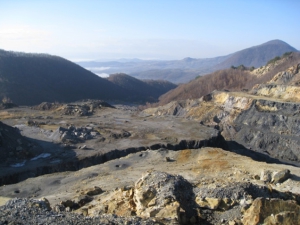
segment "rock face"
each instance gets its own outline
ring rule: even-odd
[[[233,126],[226,131],[228,137],[249,148],[251,148],[257,151],[263,152],[268,154],[275,158],[300,162],[300,143],[298,138],[299,134],[300,116],[297,112],[300,110],[300,104],[294,103],[285,103],[266,100],[254,100],[249,109],[242,112],[237,116],[232,125]]]
[[[194,199],[195,197],[190,183],[181,176],[175,176],[164,172],[154,171],[147,173],[135,183],[134,187],[126,187],[118,189],[111,194],[109,199],[108,199],[103,203],[103,207],[100,207],[99,213],[115,214],[121,216],[128,216],[135,215],[139,217],[146,218],[152,217],[161,220],[166,220],[185,224],[192,220],[198,221],[196,206]]]
[[[149,108],[143,112],[153,115],[174,115],[180,117],[192,118],[207,126],[219,127],[225,140],[232,142],[234,141],[248,149],[270,155],[274,158],[297,162],[300,162],[300,141],[299,137],[300,129],[300,103],[294,102],[284,102],[274,99],[268,98],[264,98],[244,93],[228,92],[216,92],[210,93],[210,98],[204,97],[200,99],[182,101],[178,102],[172,102],[164,106],[156,108]],[[181,110],[177,110],[179,106]]]
[[[202,124],[210,126],[215,126],[220,128],[225,139],[230,142],[234,142],[243,146],[244,148],[263,153],[277,159],[296,162],[300,163],[300,141],[299,137],[300,131],[300,86],[299,88],[300,80],[300,65],[299,62],[293,66],[283,71],[278,72],[275,76],[269,78],[270,80],[264,83],[256,85],[249,93],[241,92],[227,92],[215,91],[199,99],[175,101],[160,107],[147,109],[143,112],[153,115],[171,115],[181,117],[197,119]],[[253,73],[259,76],[260,72],[256,69]],[[268,74],[268,72],[261,72]]]
[[[245,212],[243,220],[242,220],[244,225],[255,225],[259,224],[272,225],[279,224],[284,225],[299,224],[300,218],[300,206],[296,202],[292,201],[286,201],[279,199],[274,199],[256,198],[253,202],[250,208]]]
[[[178,221],[185,221],[190,219],[194,214],[192,210],[195,207],[194,202],[194,194],[192,191],[192,187],[190,183],[186,181],[183,177],[179,176],[173,176],[169,174],[161,172],[156,171],[152,172],[149,172],[136,182],[134,189],[134,196],[133,198],[136,205],[136,212],[138,216],[147,217],[154,217],[167,218],[174,219]]]

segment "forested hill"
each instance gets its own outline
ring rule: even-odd
[[[97,99],[119,101],[137,101],[144,102],[153,99],[146,96],[139,96],[135,90],[129,90],[113,83],[106,79],[100,77],[72,62],[60,57],[44,54],[37,54],[13,52],[0,50],[0,99],[6,97],[10,99],[15,103],[21,105],[32,105],[47,101],[52,102],[56,101],[61,102],[69,102],[88,98],[93,99]]]

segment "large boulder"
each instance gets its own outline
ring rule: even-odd
[[[290,176],[290,170],[286,169],[273,174],[272,179],[272,181],[270,182],[277,184],[277,183],[281,183],[288,179]]]
[[[181,176],[177,175],[176,176],[172,175],[162,172],[156,171],[152,171],[154,172],[149,172],[136,182],[134,189],[134,194],[133,198],[136,205],[136,212],[138,216],[145,217],[160,217],[174,219],[180,222],[181,220],[185,221],[191,219],[194,213],[192,209],[195,205],[194,204],[194,197],[191,184]]]

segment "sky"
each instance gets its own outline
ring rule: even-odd
[[[15,51],[39,53],[46,53],[63,57],[73,61],[94,60],[103,61],[124,58],[156,59],[160,60],[181,59],[186,57],[199,58],[207,58],[225,55],[275,39],[281,39],[300,51],[300,0],[169,0],[58,0],[0,0],[0,49]]]

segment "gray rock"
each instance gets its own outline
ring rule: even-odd
[[[263,170],[261,171],[260,180],[267,182],[270,182],[272,178],[272,172],[268,170]]]
[[[16,198],[9,201],[3,206],[0,207],[0,224],[16,224],[20,225],[35,224],[43,224],[47,225],[54,224],[62,225],[77,224],[83,225],[98,224],[106,225],[119,224],[144,225],[153,225],[158,223],[155,220],[149,219],[143,219],[135,216],[121,217],[114,215],[101,214],[96,217],[87,217],[70,212],[64,211],[63,207],[59,206],[54,210],[49,210],[47,204],[41,200],[29,199],[24,199]]]
[[[276,173],[272,176],[272,180],[271,182],[275,184],[284,182],[286,180],[290,177],[290,170],[286,169],[281,171],[280,171]]]

